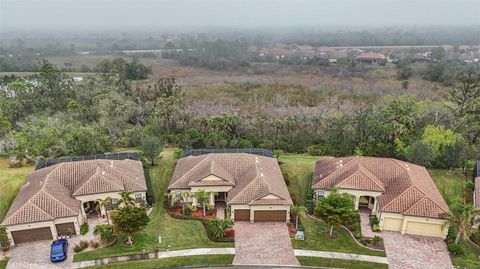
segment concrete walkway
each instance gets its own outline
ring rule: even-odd
[[[388,264],[387,258],[385,257],[374,256],[366,255],[353,254],[349,253],[329,252],[322,251],[306,250],[294,249],[295,256],[315,257],[324,258],[338,259],[358,261],[372,262],[377,263]]]
[[[361,221],[361,228],[362,236],[370,238],[372,238],[375,236],[381,236],[381,233],[377,232],[373,232],[370,225],[370,221],[369,216],[370,218],[370,212],[367,210],[359,210],[359,213]]]
[[[235,255],[235,248],[198,248],[196,249],[190,249],[171,251],[167,251],[156,253],[149,253],[114,257],[92,260],[73,263],[73,268],[79,269],[97,265],[104,265],[113,263],[137,260],[160,259],[164,258],[193,256],[202,255]],[[317,257],[358,261],[362,261],[386,264],[388,263],[386,257],[381,257],[346,253],[304,250],[295,249],[294,252],[295,256]],[[291,267],[289,266],[283,265],[286,267]]]

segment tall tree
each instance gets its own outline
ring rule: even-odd
[[[150,161],[151,166],[154,166],[156,161],[160,158],[160,154],[163,150],[163,145],[160,140],[159,138],[152,136],[146,136],[142,141],[140,147],[140,149],[146,158],[148,158]]]
[[[118,205],[122,205],[122,204],[126,206],[134,206],[136,205],[135,200],[132,196],[133,195],[133,191],[124,191],[120,193],[119,194],[121,198],[118,202]]]
[[[480,208],[477,208],[473,205],[461,203],[457,201],[452,205],[450,207],[450,211],[444,214],[444,216],[447,220],[449,225],[455,229],[456,229],[457,233],[455,240],[455,243],[458,244],[461,238],[466,239],[471,235],[473,227],[473,223],[476,217],[480,216]]]
[[[354,204],[353,200],[351,196],[345,193],[342,194],[338,193],[338,189],[333,188],[330,193],[327,197],[323,198],[318,201],[314,212],[316,216],[327,223],[331,226],[329,235],[332,236],[334,227],[338,227],[342,224],[350,223],[354,219],[358,213],[354,208]]]
[[[102,206],[105,210],[105,212],[107,223],[109,223],[108,208],[112,206],[112,199],[111,197],[107,197],[103,199],[100,199],[100,198],[96,200],[99,207],[100,208],[102,208]]]
[[[127,245],[133,245],[132,235],[137,232],[142,230],[146,227],[150,220],[147,214],[146,209],[141,207],[136,207],[126,206],[120,208],[112,213],[113,226],[114,225],[116,231],[127,234]]]

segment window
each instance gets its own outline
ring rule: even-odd
[[[142,194],[140,193],[135,193],[135,199],[136,203],[140,203],[142,200]]]
[[[317,199],[324,198],[324,191],[318,191],[317,194]]]
[[[116,198],[112,198],[112,206],[114,206],[115,207],[118,203],[118,199]]]

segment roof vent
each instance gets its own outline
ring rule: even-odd
[[[262,173],[259,174],[261,175],[259,176],[264,177],[264,174]]]
[[[105,171],[102,171],[102,175],[105,175]]]
[[[110,167],[113,167],[113,161],[110,161]]]

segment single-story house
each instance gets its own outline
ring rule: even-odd
[[[379,225],[381,230],[396,231],[406,234],[421,235],[445,238],[449,229],[441,215],[449,209],[442,196],[425,168],[421,166],[390,158],[362,157],[356,156],[354,157],[337,158],[329,157],[317,161],[315,170],[313,187],[316,194],[316,199],[320,199],[329,194],[332,188],[337,187],[340,193],[346,193],[353,196],[356,210],[362,207],[378,217],[380,221]]]
[[[203,189],[209,193],[209,204],[223,209],[226,205],[230,206],[231,220],[236,221],[262,222],[270,221],[288,222],[290,218],[290,207],[293,203],[277,161],[275,158],[260,156],[244,153],[212,153],[198,156],[189,156],[179,159],[167,190],[179,196],[184,190],[193,193]],[[198,204],[196,198],[192,195],[191,202],[194,206]]]
[[[356,57],[357,61],[365,63],[375,64],[386,60],[387,59],[386,56],[380,53],[368,52],[364,52],[362,53],[361,53]]]
[[[79,234],[80,226],[90,217],[96,217],[97,199],[111,198],[114,206],[120,198],[120,192],[131,190],[137,203],[143,203],[146,199],[147,190],[142,163],[138,161],[128,159],[122,160],[112,160],[99,159],[94,160],[63,162],[34,171],[28,177],[12,204],[1,225],[6,227],[8,237],[11,241],[12,245],[31,241],[56,239],[61,236]],[[101,208],[100,216],[105,216],[105,208]]]

